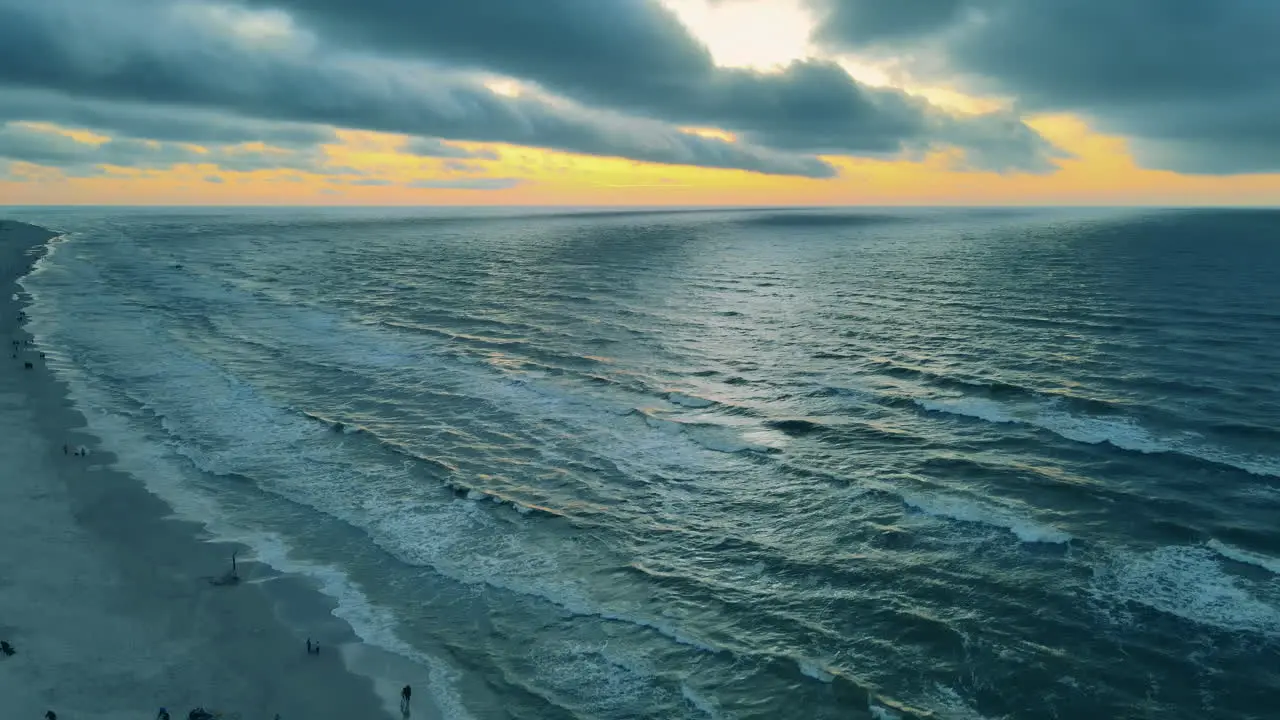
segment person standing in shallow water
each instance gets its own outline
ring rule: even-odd
[[[410,713],[411,687],[407,685],[403,687],[401,694],[401,714],[407,717]]]

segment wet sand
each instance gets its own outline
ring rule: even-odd
[[[335,604],[300,578],[279,575],[265,565],[241,559],[239,584],[220,588],[207,580],[225,574],[234,545],[207,541],[202,526],[174,519],[172,509],[145,489],[138,479],[112,468],[114,456],[87,432],[85,419],[70,403],[65,387],[45,366],[37,346],[11,346],[11,340],[31,341],[18,319],[26,297],[16,280],[28,271],[50,233],[28,225],[0,221],[0,432],[0,638],[12,642],[18,654],[0,658],[0,716],[17,720],[40,718],[50,708],[62,719],[132,720],[153,718],[162,705],[178,720],[196,705],[245,720],[334,718],[384,720],[397,700],[383,696],[397,688],[397,678],[380,678],[378,684],[345,668],[341,650],[360,647],[348,626],[330,614]],[[319,656],[305,654],[306,634],[321,639],[324,649]],[[64,446],[88,448],[88,456],[64,455]],[[415,708],[414,718],[433,718],[431,710]],[[297,625],[300,618],[312,624],[305,632]]]

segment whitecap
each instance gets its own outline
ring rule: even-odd
[[[1274,574],[1280,575],[1280,558],[1273,557],[1234,547],[1212,538],[1205,545],[1221,556],[1237,562],[1253,565],[1265,569]]]
[[[1001,528],[1013,533],[1020,541],[1028,543],[1042,543],[1063,544],[1073,540],[1071,535],[1056,528],[1016,514],[1012,509],[983,503],[944,493],[922,493],[898,491],[905,504],[927,514],[968,523],[981,524]]]
[[[1249,632],[1280,637],[1280,594],[1274,586],[1255,582],[1226,571],[1218,553],[1206,546],[1167,546],[1145,553],[1118,552],[1096,566],[1090,590],[1094,598],[1106,606],[1117,602],[1135,604],[1198,624],[1233,632]]]

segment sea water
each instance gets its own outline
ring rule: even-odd
[[[33,297],[32,330],[97,431],[151,490],[282,570],[311,575],[366,642],[422,666],[432,696],[451,718],[836,718],[1261,717],[1275,712],[1280,690],[1280,212],[1209,210],[777,210],[599,211],[491,209],[44,209],[18,211],[18,218],[66,232],[24,284]]]

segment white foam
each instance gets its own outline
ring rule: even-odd
[[[1009,412],[1001,404],[989,400],[978,398],[945,398],[919,399],[915,400],[916,404],[928,411],[948,413],[972,417],[994,423],[1016,423],[1020,420]]]
[[[1228,631],[1280,636],[1280,589],[1269,583],[1256,583],[1226,571],[1216,552],[1204,546],[1168,546],[1146,553],[1117,553],[1095,566],[1091,594],[1105,606],[1116,602],[1136,604],[1195,623]]]
[[[776,448],[770,445],[751,441],[730,428],[705,425],[684,424],[684,428],[687,435],[702,447],[713,451],[730,454],[743,452],[764,453],[776,452]]]
[[[732,454],[743,452],[767,453],[777,451],[773,446],[748,440],[733,428],[705,423],[691,422],[664,417],[649,409],[637,408],[634,412],[642,417],[647,426],[670,436],[684,436],[703,448],[716,452]]]
[[[720,720],[725,717],[714,699],[703,696],[692,689],[687,683],[681,683],[681,696],[693,707],[700,712],[713,720]]]
[[[885,707],[871,703],[868,708],[874,720],[901,720],[901,715]]]
[[[1038,523],[1033,520],[1019,516],[1012,509],[992,505],[938,492],[929,493],[895,490],[902,498],[905,504],[930,515],[971,523],[982,524],[1002,528],[1012,533],[1022,542],[1063,544],[1069,542],[1073,536],[1052,526]]]
[[[1122,449],[1148,454],[1173,452],[1236,468],[1255,475],[1280,477],[1280,458],[1239,452],[1204,444],[1190,433],[1175,435],[1157,435],[1130,418],[1104,418],[1073,414],[1062,410],[1059,403],[1052,401],[1023,405],[1006,404],[983,398],[961,396],[916,399],[915,403],[926,410],[971,417],[998,424],[1023,424],[1046,430],[1066,439],[1087,444],[1109,444]]]
[[[932,713],[942,720],[988,720],[974,709],[953,689],[940,684],[935,684],[933,691],[926,695],[926,701]]]
[[[541,645],[529,658],[540,686],[572,698],[579,704],[585,704],[590,716],[623,717],[635,714],[635,708],[649,704],[666,704],[671,698],[668,692],[650,682],[656,671],[646,658],[630,655],[611,643],[594,644],[568,640]]]
[[[1212,538],[1205,545],[1222,556],[1237,562],[1249,564],[1265,569],[1274,574],[1280,575],[1280,558],[1265,555],[1237,548]]]
[[[835,675],[829,672],[821,665],[814,661],[801,659],[796,661],[801,673],[806,676],[824,683],[830,683],[835,679]]]

